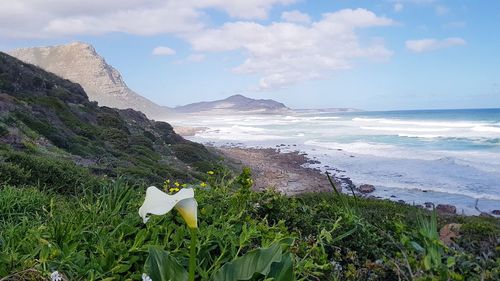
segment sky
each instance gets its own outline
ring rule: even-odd
[[[387,0],[373,1],[351,0],[245,0],[237,1],[203,0],[1,0],[0,5],[0,50],[6,51],[21,47],[48,46],[80,41],[92,44],[100,55],[110,64],[119,70],[129,87],[138,93],[161,105],[174,106],[200,101],[222,99],[234,94],[242,94],[253,98],[274,99],[294,108],[314,108],[345,107],[373,110],[470,108],[487,108],[500,107],[500,0]]]

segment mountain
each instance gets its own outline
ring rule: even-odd
[[[15,172],[20,175],[34,175],[35,170],[49,167],[48,161],[56,163],[54,170],[41,172],[40,177],[62,173],[69,167],[77,165],[86,169],[93,174],[114,177],[121,175],[151,183],[162,183],[165,178],[186,180],[203,179],[207,171],[213,169],[217,156],[208,151],[204,146],[187,140],[176,134],[168,123],[149,120],[143,113],[130,109],[121,110],[108,107],[101,107],[89,100],[84,90],[81,86],[0,52],[0,183],[9,179],[9,173]],[[51,181],[58,176],[50,176]],[[46,164],[35,165],[41,161]]]
[[[199,102],[173,108],[176,113],[279,113],[291,110],[282,103],[269,99],[254,99],[248,98],[242,95],[234,95],[222,100],[203,102]]]
[[[40,67],[61,77],[80,84],[87,94],[90,100],[97,101],[99,105],[123,109],[131,108],[143,112],[150,118],[161,119],[169,114],[169,108],[158,105],[129,89],[118,71],[107,63],[95,50],[91,45],[79,42],[74,42],[69,44],[56,46],[46,47],[25,48],[13,50],[9,54],[27,63],[33,64]]]

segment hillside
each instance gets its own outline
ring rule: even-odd
[[[253,113],[282,113],[291,110],[283,104],[273,100],[267,99],[253,99],[240,95],[234,95],[222,100],[202,102],[194,103],[174,108],[175,112],[182,113],[246,113],[244,112]]]
[[[57,161],[67,161],[86,167],[92,174],[100,174],[112,177],[123,175],[136,179],[141,179],[151,183],[160,182],[167,177],[184,179],[203,178],[205,172],[212,167],[211,163],[215,156],[207,151],[203,146],[186,140],[176,134],[168,123],[151,121],[142,113],[131,109],[121,110],[98,106],[96,102],[91,102],[80,85],[65,80],[32,65],[24,63],[4,53],[0,53],[0,139],[1,149],[0,164],[2,169],[29,168],[22,165],[33,162],[29,159],[20,164],[19,157],[48,157]],[[1,175],[6,180],[7,172]]]
[[[123,109],[131,108],[143,112],[150,118],[158,119],[168,116],[170,110],[168,107],[160,106],[136,93],[127,86],[118,70],[109,65],[95,50],[91,45],[79,42],[74,42],[69,44],[56,46],[46,47],[25,48],[13,50],[9,54],[27,63],[33,64],[38,66],[45,70],[64,78],[80,84],[83,88],[91,101],[97,101],[100,106],[105,106]]]

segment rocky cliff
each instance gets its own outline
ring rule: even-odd
[[[168,107],[160,106],[132,91],[123,80],[119,72],[105,61],[95,50],[91,45],[79,42],[76,42],[65,45],[46,47],[25,48],[13,50],[9,54],[27,63],[33,64],[64,78],[80,84],[83,88],[91,101],[97,101],[100,106],[106,106],[121,109],[131,108],[145,113],[149,118],[160,119],[168,115],[169,111]]]

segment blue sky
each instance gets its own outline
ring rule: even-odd
[[[173,106],[199,101],[221,99],[233,94],[242,94],[255,98],[272,98],[295,108],[351,107],[371,110],[500,107],[500,1],[472,1],[408,0],[366,1],[344,0],[331,1],[259,0],[235,1],[211,0],[120,0],[98,1],[53,0],[42,5],[36,0],[8,0],[0,2],[0,50],[8,50],[20,47],[43,46],[68,43],[77,40],[92,44],[107,61],[121,72],[130,88],[159,104]],[[155,55],[152,50],[159,47],[160,51]]]

